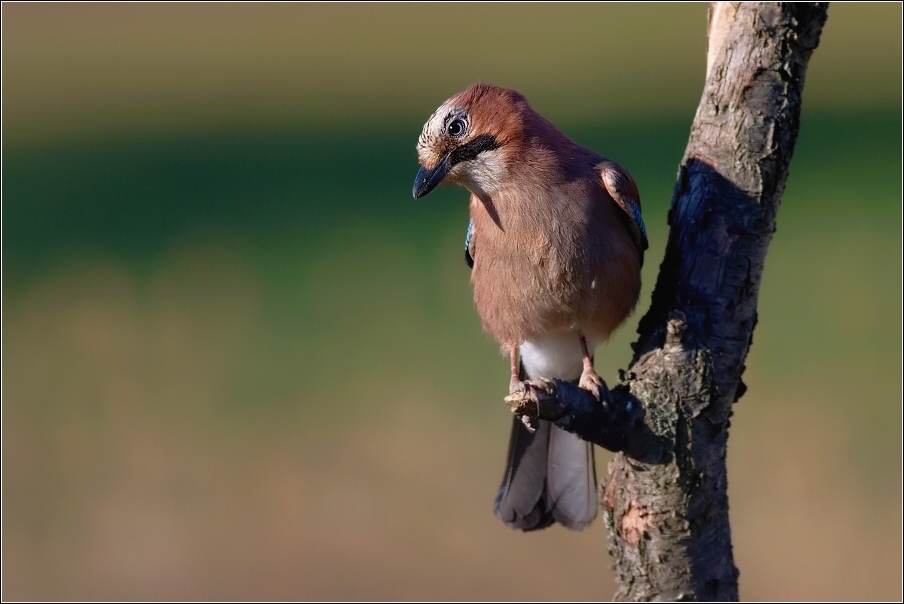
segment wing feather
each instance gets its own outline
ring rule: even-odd
[[[467,230],[465,242],[465,260],[469,268],[473,269],[474,263],[474,222],[472,218],[469,222]]]
[[[625,223],[638,250],[642,266],[644,251],[649,248],[647,234],[641,211],[640,196],[635,182],[628,172],[620,165],[610,160],[605,160],[597,165],[603,185],[607,192],[623,211],[626,219]]]

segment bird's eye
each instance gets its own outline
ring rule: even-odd
[[[465,123],[460,119],[455,119],[450,122],[447,129],[450,136],[455,137],[459,137],[463,135],[465,131]]]

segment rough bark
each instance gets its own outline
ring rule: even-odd
[[[612,460],[602,497],[618,585],[616,600],[738,600],[737,571],[733,561],[727,499],[726,450],[731,406],[745,391],[741,377],[757,319],[756,304],[764,264],[798,131],[802,92],[807,64],[827,16],[827,4],[715,3],[709,10],[708,76],[679,173],[669,214],[670,236],[648,313],[641,320],[633,364],[624,377],[624,386],[644,404],[646,426],[654,438],[644,437]]]
[[[741,379],[757,318],[756,303],[763,268],[798,131],[805,70],[827,17],[828,4],[714,3],[709,10],[707,79],[679,172],[668,220],[672,228],[648,313],[641,319],[633,362],[603,406],[577,387],[557,381],[537,381],[528,400],[509,400],[517,413],[547,418],[587,440],[618,451],[600,491],[618,587],[615,600],[738,600],[737,571],[733,561],[727,499],[726,448],[732,405],[747,390]]]

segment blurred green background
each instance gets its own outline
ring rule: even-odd
[[[414,146],[424,120],[445,99],[478,79],[517,89],[568,135],[625,165],[638,180],[651,241],[641,301],[633,319],[597,356],[597,368],[611,381],[628,364],[636,322],[645,311],[664,247],[671,189],[704,80],[706,5],[216,5],[4,4],[2,8],[3,599],[491,599],[608,599],[614,590],[602,521],[579,535],[557,528],[530,535],[514,533],[493,518],[492,505],[508,442],[507,364],[474,313],[462,247],[467,218],[465,191],[447,188],[416,202],[409,196],[416,165]],[[808,74],[800,136],[763,279],[758,324],[745,378],[751,388],[735,408],[729,451],[730,498],[735,553],[743,599],[898,599],[901,594],[901,33],[901,5],[834,4]],[[598,450],[598,474],[603,475],[608,454]]]

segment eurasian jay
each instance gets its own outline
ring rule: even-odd
[[[514,91],[477,83],[443,103],[427,121],[416,145],[420,166],[412,192],[419,199],[442,182],[458,184],[470,190],[470,223],[467,231],[465,257],[471,267],[475,304],[485,329],[511,358],[510,393],[528,388],[523,379],[554,378],[576,382],[601,400],[608,395],[605,384],[593,368],[592,351],[623,323],[636,306],[641,286],[641,268],[647,243],[637,187],[628,172],[619,165],[572,141],[531,108],[523,96]],[[594,519],[598,506],[592,445],[546,421],[522,422],[516,417],[513,422],[507,466],[495,503],[495,515],[511,527],[526,531],[544,528],[555,522],[579,531]]]

